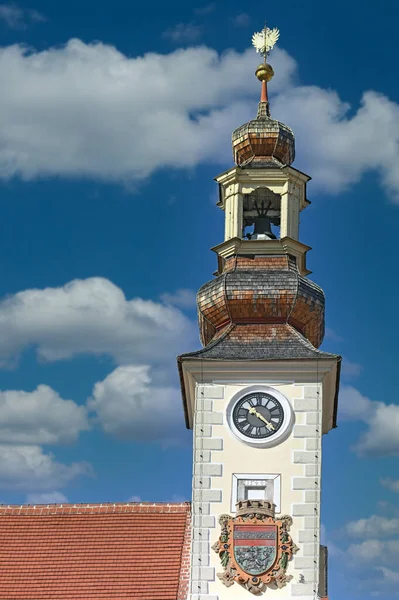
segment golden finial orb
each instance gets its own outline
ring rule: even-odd
[[[260,81],[264,81],[269,82],[272,78],[274,76],[274,72],[273,69],[269,63],[261,63],[257,68],[255,72],[256,76]]]

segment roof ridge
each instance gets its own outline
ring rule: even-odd
[[[81,507],[85,506],[89,507],[108,506],[141,505],[152,505],[150,506],[161,505],[163,506],[168,505],[183,505],[190,504],[190,501],[174,502],[166,502],[158,501],[160,502],[142,501],[129,501],[125,502],[114,502],[84,503],[86,502],[78,503],[63,502],[59,503],[43,503],[9,504],[4,503],[0,503],[0,508],[7,507],[13,508],[18,507],[18,508],[38,506],[74,506]]]
[[[23,504],[19,505],[7,504],[0,504],[0,515],[27,515],[60,514],[113,514],[117,513],[158,514],[164,514],[189,513],[191,510],[191,502],[153,502],[88,503],[61,503],[39,504]]]

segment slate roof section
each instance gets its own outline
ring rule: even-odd
[[[0,506],[0,600],[186,600],[188,593],[190,549],[190,503],[171,504],[133,503],[97,504],[15,506]]]
[[[284,360],[307,359],[336,359],[337,355],[332,354],[318,350],[302,335],[293,327],[288,324],[279,324],[275,325],[265,324],[250,325],[246,324],[232,324],[227,327],[203,349],[182,355],[179,359],[199,358],[204,359],[227,360]]]
[[[292,326],[288,324],[231,324],[219,331],[210,343],[201,350],[183,354],[177,357],[186,425],[189,429],[186,393],[183,374],[183,363],[187,360],[259,361],[292,360],[333,360],[337,363],[335,392],[333,416],[333,427],[337,426],[338,399],[341,365],[341,356],[316,349],[311,343]]]

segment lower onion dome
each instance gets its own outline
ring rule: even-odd
[[[200,328],[200,334],[203,345],[207,345],[227,324],[270,324],[289,323],[318,349],[324,337],[324,294],[321,288],[309,280],[302,277],[296,269],[262,269],[258,267],[250,270],[237,270],[224,273],[201,287],[197,295],[197,300]]]

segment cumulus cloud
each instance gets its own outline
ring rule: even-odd
[[[399,202],[399,175],[394,165],[399,156],[399,105],[391,101],[383,95],[373,91],[364,92],[360,102],[360,106],[352,117],[347,116],[351,107],[342,101],[335,91],[322,89],[315,86],[298,86],[281,93],[277,98],[276,107],[282,120],[289,121],[297,136],[297,152],[300,164],[311,173],[316,182],[332,192],[339,192],[359,180],[366,171],[377,170],[381,176],[383,184],[387,186],[394,200]]]
[[[373,402],[352,386],[345,385],[341,387],[339,397],[339,416],[345,419],[353,419],[368,420],[371,416],[373,412]]]
[[[343,377],[347,379],[351,379],[356,377],[359,376],[363,368],[359,363],[355,363],[345,358],[342,362],[342,373]]]
[[[347,419],[354,419],[361,420],[367,424],[368,428],[360,437],[354,448],[359,456],[369,456],[378,457],[399,455],[399,405],[393,404],[388,405],[378,401],[373,401],[363,395],[356,389],[351,386],[342,386],[340,393],[340,417]]]
[[[399,493],[399,480],[395,480],[391,478],[384,478],[379,480],[382,486],[396,493]]]
[[[353,537],[380,538],[393,537],[391,536],[399,535],[399,518],[388,518],[376,515],[373,515],[367,518],[349,522],[346,526],[346,533]]]
[[[152,380],[149,366],[126,365],[117,368],[102,381],[95,384],[92,396],[88,402],[89,409],[95,412],[104,430],[108,433],[120,438],[138,441],[156,441],[165,446],[181,444],[185,433],[184,428],[180,391],[177,387],[157,386]]]
[[[191,167],[217,156],[220,149],[224,148],[225,157],[229,155],[229,140],[232,122],[240,122],[239,100],[248,95],[246,83],[253,78],[253,53],[238,54],[230,51],[221,57],[213,50],[204,47],[179,50],[167,55],[149,53],[144,56],[130,59],[113,47],[100,43],[90,45],[74,38],[64,47],[34,53],[17,45],[0,49],[0,79],[4,93],[0,96],[0,176],[5,178],[17,175],[28,178],[44,175],[85,176],[106,180],[140,179],[163,167]],[[237,103],[230,104],[225,98],[231,94],[237,96]],[[247,77],[235,77],[242,71]],[[225,135],[224,143],[218,140]]]
[[[170,304],[184,309],[195,308],[196,304],[196,293],[192,290],[183,288],[178,290],[174,293],[166,293],[162,294],[161,299],[165,304]]]
[[[26,503],[31,504],[55,504],[53,503],[61,504],[68,503],[68,500],[65,495],[57,491],[52,492],[36,493],[31,493],[27,495]]]
[[[399,584],[399,573],[398,571],[394,571],[386,567],[382,566],[378,567],[378,569],[383,576],[384,580],[384,582],[390,584],[394,584],[395,586],[395,591],[397,591],[397,584]]]
[[[108,280],[101,278],[90,278],[85,280],[74,280],[60,288],[33,289],[22,291],[0,302],[0,325],[2,332],[0,343],[0,357],[4,362],[17,355],[25,348],[32,346],[36,347],[39,358],[48,361],[54,361],[85,353],[110,355],[119,363],[163,362],[193,344],[197,337],[195,325],[175,307],[139,298],[127,300],[121,289]]]
[[[46,385],[40,385],[32,393],[19,390],[0,391],[0,442],[18,444],[59,444],[70,443],[76,440],[80,432],[89,428],[86,407],[76,405],[72,400],[64,400],[50,387]]]
[[[345,550],[339,550],[339,567],[348,570],[343,575],[348,581],[352,580],[352,588],[361,594],[376,596],[385,594],[388,598],[398,590],[393,586],[399,573],[397,565],[397,558],[399,551],[399,541],[397,537],[399,532],[399,519],[382,517],[375,514],[368,518],[350,522],[345,527],[344,532],[345,538],[359,538],[359,541],[349,543]],[[330,541],[328,545],[330,551]]]
[[[399,405],[387,405],[378,401],[374,405],[374,411],[372,416],[368,423],[369,428],[361,437],[356,446],[358,454],[364,456],[399,456],[399,438],[398,434],[399,428]]]
[[[46,21],[46,18],[42,14],[35,10],[28,9],[24,9],[14,3],[2,3],[0,6],[0,19],[11,29],[24,29],[32,24]]]
[[[102,43],[86,44],[74,38],[64,46],[36,52],[16,45],[0,49],[0,78],[2,90],[0,101],[0,178],[19,176],[26,178],[57,175],[115,181],[140,180],[161,167],[190,168],[205,162],[219,163],[225,167],[231,164],[230,136],[233,129],[255,115],[259,87],[253,74],[257,59],[252,50],[241,53],[230,51],[220,54],[204,46],[177,50],[165,55],[150,53],[134,58],[128,58],[113,47]],[[308,170],[314,178],[312,185],[335,193],[359,180],[366,171],[376,170],[395,201],[399,195],[399,175],[396,167],[399,156],[399,106],[386,97],[373,91],[367,91],[354,108],[343,102],[336,91],[298,84],[297,63],[278,47],[273,53],[273,64],[276,74],[270,87],[273,115],[294,128],[297,138],[298,168]]]
[[[390,562],[396,564],[399,553],[399,540],[389,540],[369,539],[358,544],[351,544],[347,550],[347,555],[358,565],[360,560],[363,563],[374,563],[378,562],[382,559],[386,562]]]
[[[90,476],[92,472],[91,466],[84,462],[75,462],[69,465],[57,462],[51,453],[45,454],[39,446],[15,445],[0,445],[0,487],[4,489],[16,490],[49,491],[66,486],[71,480],[79,476]]]

